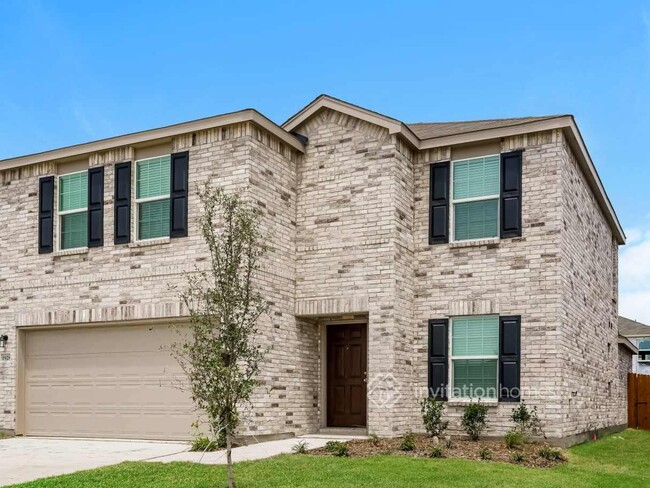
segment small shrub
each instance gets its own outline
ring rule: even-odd
[[[446,444],[447,449],[452,449],[453,447],[453,445],[451,437],[447,437],[445,441],[445,446]]]
[[[530,408],[523,402],[512,410],[511,418],[515,425],[515,429],[522,434],[526,438],[532,436],[543,435],[541,422],[538,416],[537,407]]]
[[[561,451],[562,450],[548,447],[543,447],[545,448],[540,449],[539,453],[540,457],[550,461],[556,461],[563,460],[563,456]]]
[[[514,451],[516,452],[511,453],[511,457],[512,461],[517,462],[515,463],[520,463],[525,461],[525,457],[523,453],[518,451]]]
[[[347,444],[339,441],[330,441],[325,444],[325,449],[333,454],[338,457],[349,457],[349,450]]]
[[[525,440],[525,436],[521,432],[517,431],[510,431],[506,433],[504,438],[506,446],[510,449],[517,448],[524,444]]]
[[[490,450],[486,447],[484,447],[479,451],[479,455],[482,460],[491,460],[492,458],[492,454]]]
[[[193,440],[189,451],[196,452],[211,452],[215,451],[219,449],[218,442],[214,440],[209,439],[208,437],[203,435],[199,435]]]
[[[449,422],[441,420],[444,410],[444,404],[441,402],[433,398],[427,398],[422,403],[421,413],[425,429],[430,437],[442,436],[448,427]]]
[[[292,447],[292,452],[295,454],[306,454],[308,450],[308,443],[305,441],[300,441]]]
[[[380,440],[379,436],[375,433],[371,433],[369,436],[369,442],[375,447],[380,445]]]
[[[409,431],[407,431],[403,438],[399,448],[403,451],[414,451],[416,446],[415,445],[415,439],[413,433]]]
[[[486,419],[488,408],[485,404],[483,404],[479,401],[475,403],[472,402],[465,406],[463,415],[461,421],[462,426],[472,440],[476,441],[480,439],[480,437],[486,426]]]
[[[434,447],[431,451],[429,455],[429,457],[434,458],[442,458],[443,456],[443,450],[439,447]]]

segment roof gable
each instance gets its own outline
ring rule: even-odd
[[[400,133],[414,148],[419,148],[419,141],[416,135],[411,131],[407,125],[398,120],[364,108],[324,94],[321,94],[302,109],[283,123],[281,127],[287,131],[292,132],[322,109],[330,109],[385,128],[392,134]]]
[[[295,131],[302,124],[324,108],[328,108],[386,128],[390,134],[398,134],[416,150],[422,150],[489,140],[535,132],[554,130],[562,130],[589,184],[591,190],[612,230],[618,244],[625,244],[625,235],[575,121],[572,115],[558,115],[459,122],[406,124],[398,120],[327,95],[322,94],[282,124],[282,128],[289,132]]]

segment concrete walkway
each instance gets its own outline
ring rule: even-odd
[[[112,440],[18,437],[0,440],[0,487],[30,481],[41,478],[71,473],[129,461],[173,462],[178,461],[194,462],[208,464],[226,464],[225,451],[208,453],[190,452],[188,442],[174,442]],[[292,447],[301,441],[305,441],[310,449],[321,447],[329,440],[345,441],[357,437],[353,436],[312,435],[297,438],[253,444],[233,449],[233,458],[235,462],[261,459],[291,452]]]
[[[366,437],[348,436],[330,436],[308,435],[289,439],[265,442],[234,448],[232,454],[234,462],[257,460],[272,457],[278,455],[292,452],[292,448],[301,441],[307,443],[307,449],[314,449],[322,447],[329,441],[335,440],[342,441],[346,441],[356,438],[364,438]],[[147,461],[158,462],[172,462],[179,461],[192,462],[206,464],[226,464],[226,455],[225,451],[206,452],[185,452],[162,456],[158,458],[147,459]]]

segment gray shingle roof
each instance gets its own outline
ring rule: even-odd
[[[493,119],[470,121],[448,122],[424,123],[412,123],[407,125],[415,134],[419,139],[427,139],[459,134],[483,130],[508,127],[534,122],[546,120],[565,116],[563,115],[549,115],[547,116],[525,117],[513,118]]]
[[[624,317],[619,316],[618,324],[619,328],[619,334],[625,337],[650,337],[650,326],[641,323]]]

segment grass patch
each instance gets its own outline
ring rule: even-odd
[[[609,436],[595,443],[590,442],[568,450],[568,463],[550,469],[533,469],[511,464],[453,459],[436,459],[387,455],[362,458],[326,456],[298,456],[286,455],[261,461],[242,463],[235,466],[239,488],[309,487],[316,488],[371,486],[377,488],[420,486],[439,486],[468,488],[492,486],[497,487],[537,488],[566,487],[578,488],[647,486],[650,481],[650,432],[628,430],[622,434]],[[41,480],[17,486],[24,488],[173,488],[203,488],[226,485],[225,467],[183,463],[123,463],[114,466]]]

